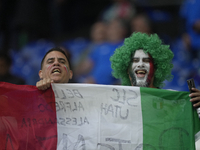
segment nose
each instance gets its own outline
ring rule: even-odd
[[[60,66],[60,64],[58,60],[59,59],[55,59],[53,66]]]
[[[142,68],[146,66],[145,65],[143,61],[141,59],[138,63],[138,67]]]

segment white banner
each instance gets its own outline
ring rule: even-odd
[[[83,84],[51,84],[55,95],[56,102],[58,137],[58,150],[77,150],[81,149],[88,150],[95,150],[99,149],[104,150],[122,150],[135,149],[141,143],[143,143],[143,130],[142,119],[141,104],[140,89],[136,87],[126,86],[111,86]]]

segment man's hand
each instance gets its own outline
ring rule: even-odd
[[[53,84],[53,80],[52,80],[48,78],[48,79],[45,78],[41,80],[36,83],[36,87],[40,90],[44,90],[48,89],[51,85],[52,82]]]
[[[192,92],[193,91],[190,95],[189,93],[189,97],[191,97],[190,101],[194,103],[196,104],[193,104],[193,107],[197,108],[200,107],[200,90],[196,89],[197,88],[192,88]]]

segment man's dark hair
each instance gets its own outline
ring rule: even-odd
[[[64,54],[68,61],[70,69],[71,69],[71,65],[69,56],[68,55],[70,54],[66,53],[68,52],[58,47],[56,47],[51,49],[44,55],[44,56],[41,62],[41,68],[42,70],[44,59],[46,58],[47,54],[48,54],[53,51],[57,51],[62,53],[63,54]]]

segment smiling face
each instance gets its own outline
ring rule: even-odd
[[[53,51],[49,53],[48,53],[45,58],[43,63],[42,68],[39,72],[40,79],[46,78],[47,79],[49,78],[55,82],[53,83],[66,83],[72,78],[73,74],[69,67],[69,64],[67,59],[65,55],[62,53],[58,51]]]
[[[135,53],[132,58],[132,62],[130,66],[129,67],[128,74],[129,72],[129,77],[131,81],[132,86],[146,87],[150,87],[154,88],[153,83],[154,67],[152,58],[141,49],[137,50],[136,49]]]

